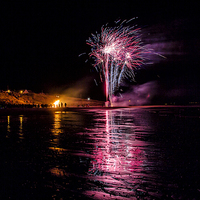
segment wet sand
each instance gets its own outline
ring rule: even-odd
[[[79,107],[43,109],[10,109],[0,110],[5,114],[0,116],[0,128],[1,138],[0,142],[1,170],[1,182],[0,195],[1,199],[124,199],[200,199],[200,184],[199,169],[200,165],[199,158],[200,150],[199,146],[200,140],[199,134],[200,130],[200,108],[192,106],[137,106],[124,108],[88,107]]]
[[[54,108],[8,108],[0,109],[0,115],[10,115],[29,114],[33,114],[35,113],[42,114],[56,112],[76,111],[93,110],[108,110],[121,109],[128,108],[132,109],[147,108],[200,108],[200,105],[146,105],[142,106],[135,106],[117,107],[109,107],[99,106],[81,107],[72,107]]]

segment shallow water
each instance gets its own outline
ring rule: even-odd
[[[77,111],[55,111],[44,113],[26,113],[23,115],[9,115],[0,117],[0,123],[1,143],[0,154],[2,159],[1,170],[1,180],[3,187],[1,187],[1,199],[115,199],[200,199],[200,174],[199,176],[200,162],[199,158],[200,152],[200,112],[199,108],[167,107],[169,108],[143,108],[105,109],[88,109]]]

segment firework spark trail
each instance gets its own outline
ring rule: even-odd
[[[102,26],[100,34],[96,33],[96,35],[92,34],[92,37],[87,40],[86,43],[91,46],[91,51],[88,55],[93,58],[95,62],[94,66],[100,73],[104,78],[106,86],[106,101],[110,100],[112,104],[112,97],[115,91],[119,88],[120,84],[124,78],[130,78],[134,81],[134,70],[139,67],[144,63],[146,57],[145,55],[152,52],[143,46],[140,37],[140,28],[135,28],[135,26],[128,26],[127,24],[135,18],[133,18],[127,21],[125,19],[121,24],[115,27]],[[120,22],[119,19],[116,24]],[[126,21],[126,27],[124,25]]]

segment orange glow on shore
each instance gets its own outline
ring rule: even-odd
[[[55,108],[58,107],[58,106],[60,102],[60,100],[58,100],[53,103]]]

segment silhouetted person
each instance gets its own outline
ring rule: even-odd
[[[66,102],[65,104],[65,108],[67,106]]]

